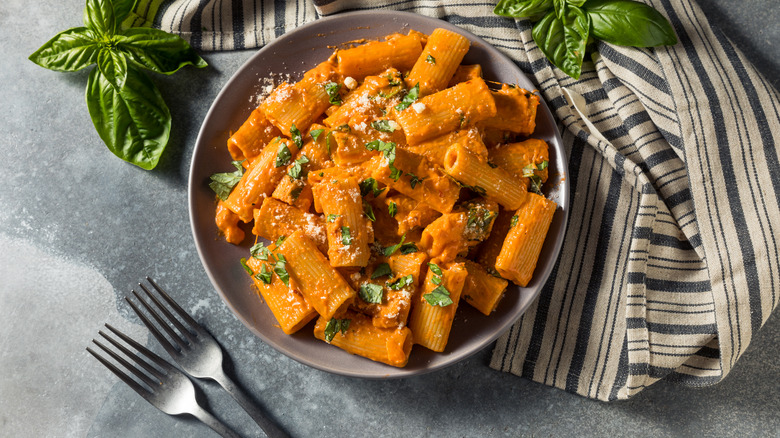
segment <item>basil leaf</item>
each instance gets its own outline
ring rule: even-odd
[[[108,37],[113,36],[116,32],[116,18],[114,14],[114,9],[111,0],[87,0],[83,15],[83,20],[86,27],[94,31],[99,37]]]
[[[147,170],[154,168],[167,144],[170,134],[171,118],[170,113],[157,87],[142,73],[129,66],[124,88],[117,90],[97,68],[93,69],[89,77],[86,94],[87,105],[94,125],[101,138],[112,152],[120,158]]]
[[[417,184],[421,184],[424,180],[426,178],[418,178],[416,175],[409,173],[410,177],[410,185],[413,190],[415,188]]]
[[[294,123],[293,123],[290,130],[291,137],[295,145],[300,149],[303,145],[303,141],[301,133],[295,125]]]
[[[287,237],[286,235],[282,235],[276,240],[275,245],[277,247],[281,246],[284,241]],[[283,255],[279,254],[278,256],[280,260],[284,260],[286,261]]]
[[[395,131],[395,124],[390,121],[391,120],[386,120],[382,119],[382,120],[371,121],[371,126],[375,129],[379,131],[384,132],[391,133]]]
[[[401,111],[406,109],[419,98],[419,83],[407,92],[407,93],[401,101],[401,102],[394,107],[396,111]]]
[[[511,216],[510,227],[515,227],[518,223],[519,217],[516,215]]]
[[[546,160],[544,161],[543,161],[536,166],[538,170],[544,170],[548,168],[549,164],[550,163]]]
[[[592,33],[594,37],[612,44],[637,47],[651,47],[663,45],[673,45],[677,43],[677,38],[673,28],[666,18],[659,12],[650,6],[635,1],[625,0],[590,0],[587,5],[587,14],[592,24]]]
[[[97,66],[105,78],[118,90],[123,89],[127,76],[127,62],[125,56],[121,53],[117,51],[104,48],[99,51],[97,59]]]
[[[550,9],[553,8],[553,0],[500,0],[497,4],[493,12],[498,15],[517,18],[530,17],[535,18],[544,14]]]
[[[373,193],[375,197],[382,193],[386,188],[379,188],[378,183],[374,178],[367,178],[359,183],[360,190],[361,196],[365,196],[369,193]]]
[[[400,178],[403,172],[394,166],[394,163],[396,155],[396,143],[392,142],[386,142],[377,139],[365,144],[366,149],[373,151],[382,151],[388,163],[388,166],[391,171],[390,178],[396,181]]]
[[[115,19],[117,23],[122,23],[136,5],[137,0],[111,0],[114,12]]]
[[[385,248],[383,252],[384,256],[389,257],[403,245],[405,241],[405,235],[404,233],[401,240],[398,244]]]
[[[418,252],[418,248],[416,247],[415,243],[411,242],[409,242],[400,246],[399,251],[402,255],[410,254],[411,253]]]
[[[369,283],[365,283],[360,286],[359,291],[359,295],[362,300],[368,303],[382,304],[382,302],[384,288],[380,285]]]
[[[353,242],[353,237],[351,236],[350,229],[348,226],[342,226],[341,229],[341,240],[342,244],[346,246],[350,246]]]
[[[244,269],[249,275],[253,275],[254,274],[250,267],[247,265],[247,261],[246,258],[241,258],[240,261],[241,264]]]
[[[388,206],[388,212],[391,217],[393,217],[396,215],[397,211],[397,205],[396,203],[391,201]]]
[[[436,59],[432,56],[429,53],[426,58],[425,60],[426,62],[431,64],[434,65],[436,64]]]
[[[439,285],[443,282],[442,277],[438,276],[433,276],[431,280],[434,284]]]
[[[304,166],[310,162],[310,161],[305,155],[301,155],[301,158],[295,160],[293,164],[290,168],[288,174],[291,178],[296,179],[300,179],[304,174]]]
[[[573,78],[578,79],[581,73],[581,67],[585,52],[585,48],[589,33],[590,19],[582,9],[572,6],[566,6],[563,19],[557,19],[555,12],[550,12],[540,21],[534,25],[532,33],[535,42],[550,61],[565,73]]]
[[[66,72],[77,71],[97,62],[98,51],[99,47],[94,32],[84,27],[78,27],[63,31],[56,35],[29,56],[29,60],[47,69]]]
[[[436,264],[431,262],[429,262],[428,265],[430,269],[434,274],[439,276],[443,275],[441,268]]]
[[[272,273],[270,272],[265,264],[263,264],[260,272],[255,275],[255,278],[262,281],[267,284],[270,284],[272,281]]]
[[[413,280],[413,276],[414,275],[411,274],[401,277],[387,285],[390,289],[395,290],[400,290],[412,284]]]
[[[130,28],[117,37],[117,47],[128,56],[129,60],[140,67],[159,73],[169,75],[174,73],[183,67],[189,65],[201,68],[209,65],[190,46],[187,42],[177,35],[170,34],[159,29],[145,28]]]
[[[341,216],[337,214],[328,214],[327,217],[327,222],[331,223],[335,221],[337,217]]]
[[[316,142],[319,136],[324,130],[325,129],[316,129],[310,131],[310,134],[313,140]]]
[[[263,242],[259,242],[250,248],[250,254],[255,258],[261,260],[267,261],[270,253],[268,249],[264,246]]]
[[[275,264],[273,269],[276,274],[285,285],[289,286],[289,275],[285,268],[286,262],[283,256],[279,253],[279,260]]]
[[[241,164],[244,161],[233,161],[232,164],[238,169],[234,172],[213,174],[210,178],[211,180],[209,186],[217,195],[223,201],[227,200],[232,190],[238,183],[243,175],[244,170]],[[255,256],[254,250],[257,245],[250,248],[250,253]],[[262,243],[257,244],[262,246]]]
[[[423,295],[423,298],[432,306],[436,306],[445,307],[453,303],[448,290],[443,286],[439,285],[429,293]]]
[[[392,271],[389,264],[387,263],[381,263],[373,272],[371,276],[371,279],[375,279],[381,277],[392,274]]]
[[[373,222],[376,222],[376,217],[373,211],[373,209],[371,205],[364,200],[363,201],[363,205],[364,213],[369,220]]]
[[[291,152],[288,147],[286,143],[280,141],[280,143],[274,163],[275,167],[279,167],[289,165],[292,157]]]
[[[581,7],[585,4],[587,0],[566,0],[566,3],[572,6]]]
[[[324,85],[326,93],[329,97],[329,102],[333,105],[342,105],[342,100],[339,92],[341,85],[335,82],[329,82]]]
[[[342,335],[346,334],[350,324],[350,319],[335,319],[335,318],[328,321],[325,328],[324,333],[324,337],[326,342],[331,342],[335,335],[340,331]]]

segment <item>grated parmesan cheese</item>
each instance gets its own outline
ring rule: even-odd
[[[413,110],[419,114],[423,112],[426,108],[425,104],[421,102],[416,102],[412,104],[412,108],[415,109]]]

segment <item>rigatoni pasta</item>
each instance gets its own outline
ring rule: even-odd
[[[485,81],[479,64],[461,65],[471,43],[456,32],[438,28],[429,36],[413,31],[335,51],[334,55],[305,73],[300,81],[279,84],[226,142],[238,172],[213,178],[215,184],[229,184],[219,190],[214,222],[229,243],[240,244],[251,225],[255,243],[241,263],[285,334],[309,331],[317,338],[351,353],[396,367],[406,366],[414,345],[437,352],[445,352],[461,299],[488,317],[501,305],[502,296],[518,292],[507,288],[509,281],[524,287],[530,280],[557,206],[541,192],[548,175],[549,157],[546,142],[532,138],[538,95],[513,86]]]

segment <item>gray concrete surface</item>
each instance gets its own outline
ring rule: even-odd
[[[42,69],[25,58],[57,32],[80,24],[83,0],[41,1],[3,0],[0,7],[0,297],[0,436],[134,437],[213,436],[211,431],[196,421],[163,415],[118,381],[83,350],[105,321],[116,325],[160,351],[120,298],[145,274],[175,286],[177,299],[216,335],[230,353],[234,375],[288,432],[297,437],[324,436],[779,436],[780,421],[780,317],[773,315],[728,377],[717,386],[695,389],[660,382],[626,402],[599,403],[487,368],[490,348],[459,364],[437,373],[403,380],[369,381],[337,376],[305,367],[265,346],[234,318],[212,289],[198,259],[190,233],[186,195],[190,158],[199,126],[217,92],[253,51],[204,55],[212,67],[202,70],[186,69],[171,77],[154,76],[175,119],[171,142],[157,170],[146,173],[111,156],[94,131],[83,100],[88,72],[61,74]],[[780,7],[776,1],[700,1],[710,19],[733,39],[776,87],[780,82]],[[201,384],[211,410],[244,436],[257,436],[260,430],[234,402],[213,384]]]

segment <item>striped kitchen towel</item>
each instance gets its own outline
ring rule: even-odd
[[[305,22],[347,10],[389,8],[438,17],[477,34],[512,58],[535,83],[558,119],[568,156],[572,194],[567,234],[559,260],[539,299],[497,343],[490,366],[588,397],[604,400],[626,399],[661,378],[695,386],[714,384],[725,377],[778,303],[780,289],[780,103],[777,93],[723,34],[712,28],[693,0],[645,0],[671,20],[680,41],[676,46],[651,49],[623,48],[601,42],[576,81],[551,66],[531,38],[531,22],[493,16],[494,1],[394,1],[322,0],[308,1],[214,0],[140,0],[133,21],[180,34],[200,50],[225,50],[258,47]]]

